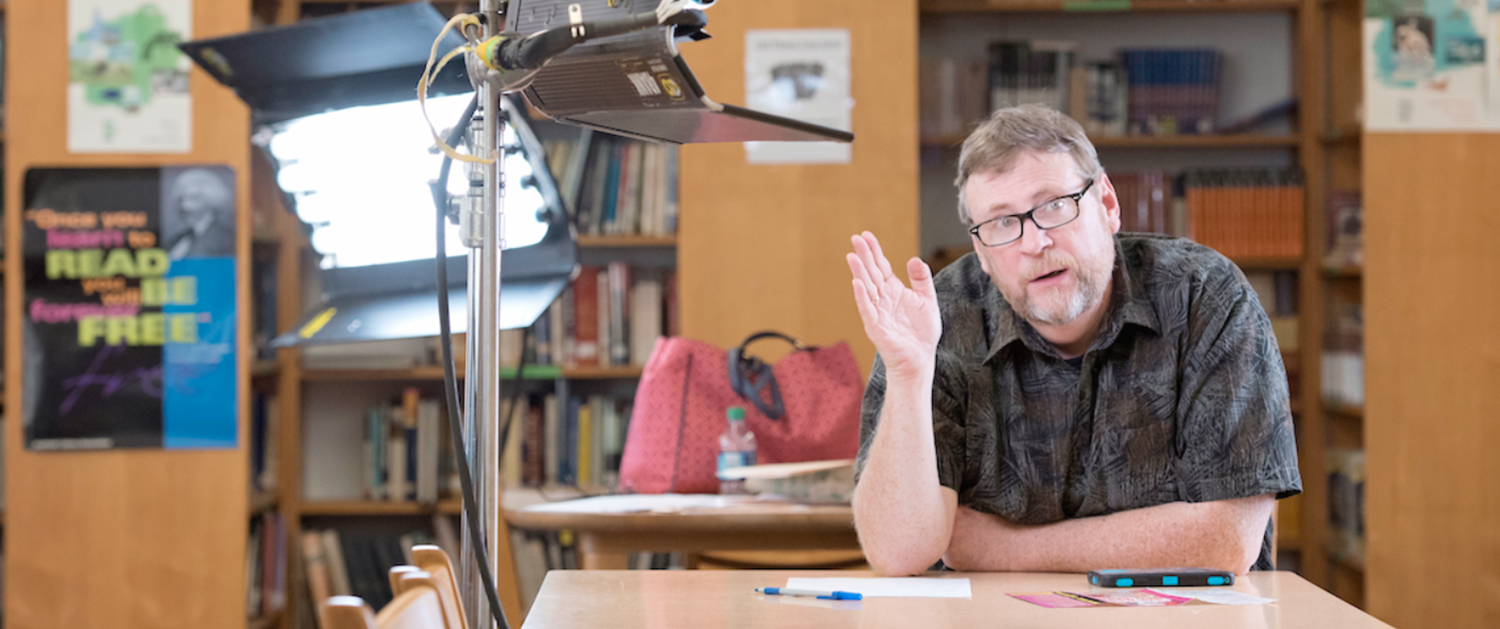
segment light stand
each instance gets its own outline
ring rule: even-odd
[[[501,488],[499,475],[500,385],[499,319],[501,290],[501,264],[504,186],[503,119],[498,101],[502,92],[486,80],[475,84],[480,106],[470,124],[469,146],[476,148],[475,154],[494,158],[491,163],[465,163],[470,186],[461,206],[460,229],[463,244],[470,249],[468,268],[468,315],[464,417],[465,443],[472,475],[483,540],[472,539],[468,525],[464,524],[460,568],[462,597],[470,628],[485,629],[495,626],[495,614],[484,601],[484,587],[471,548],[474,543],[487,547],[491,574],[501,575],[499,560],[509,541],[501,516]],[[499,34],[501,0],[481,0],[480,10],[484,23],[483,40]]]

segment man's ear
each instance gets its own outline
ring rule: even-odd
[[[1100,190],[1100,198],[1105,214],[1106,223],[1110,229],[1111,233],[1118,233],[1121,228],[1121,210],[1115,190],[1107,174],[1100,174],[1099,181],[1096,185]]]

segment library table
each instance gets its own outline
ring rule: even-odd
[[[577,535],[580,566],[585,570],[624,570],[627,566],[628,552],[694,552],[738,550],[859,550],[850,505],[815,505],[757,500],[749,497],[693,496],[612,496],[505,509],[505,519],[510,526],[530,530],[571,530]],[[627,502],[638,510],[622,510]]]
[[[553,571],[549,572],[525,620],[524,629],[650,629],[754,627],[758,628],[883,629],[998,627],[1118,627],[1248,629],[1344,628],[1353,629],[1390,627],[1290,572],[1259,572],[1237,578],[1234,590],[1276,601],[1270,604],[1233,606],[1195,602],[1173,607],[1105,607],[1048,609],[1013,598],[1006,594],[1059,590],[1083,593],[1095,591],[1082,574],[1006,573],[930,573],[933,578],[970,578],[973,598],[871,598],[861,601],[834,601],[761,595],[753,588],[784,586],[788,577],[840,577],[875,576],[869,572],[749,571]]]

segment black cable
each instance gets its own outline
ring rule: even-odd
[[[448,288],[446,244],[446,224],[448,201],[447,184],[452,162],[451,158],[444,155],[438,179],[430,185],[436,209],[436,261],[441,334],[440,339],[449,422],[458,464],[463,503],[475,557],[491,610],[502,628],[511,629],[500,602],[484,543],[469,464],[463,441],[463,433],[453,355]],[[477,93],[466,108],[461,119],[448,136],[447,142],[451,147],[458,144],[478,106],[479,97]]]

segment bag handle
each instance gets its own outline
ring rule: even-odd
[[[782,333],[773,331],[762,331],[750,335],[737,347],[728,351],[728,373],[731,389],[740,397],[756,407],[762,414],[771,419],[781,419],[785,413],[782,397],[771,367],[758,358],[746,355],[745,350],[751,343],[767,338],[778,338],[791,344],[799,351],[809,349],[796,339]],[[769,404],[764,398],[764,393],[769,387],[770,399]]]

